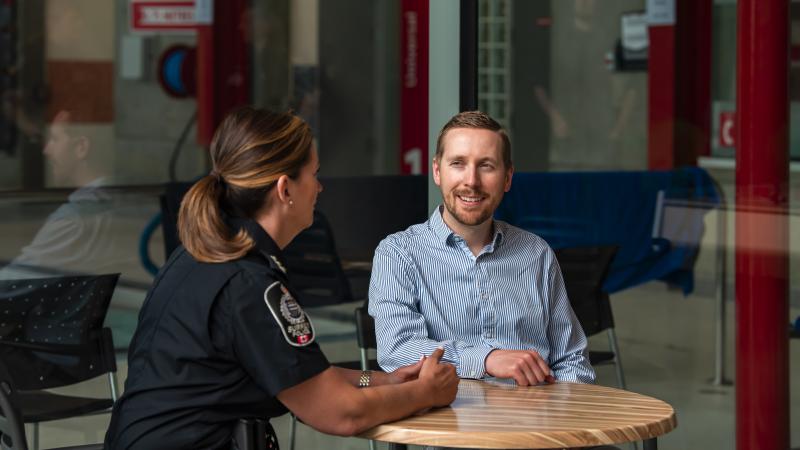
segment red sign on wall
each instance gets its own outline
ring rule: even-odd
[[[129,14],[131,32],[173,32],[185,33],[194,31],[197,25],[195,0],[173,1],[145,1],[131,0]]]
[[[733,148],[736,144],[735,140],[736,130],[736,115],[735,111],[724,111],[720,113],[719,120],[719,134],[718,138],[720,147]]]
[[[401,0],[401,49],[400,142],[400,165],[402,174],[423,174],[428,172],[429,161],[428,152],[428,0]]]

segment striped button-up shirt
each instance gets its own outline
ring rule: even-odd
[[[445,350],[443,360],[456,366],[458,375],[463,378],[482,378],[486,376],[485,359],[493,349],[536,350],[548,364],[558,380],[592,383],[595,377],[587,357],[586,338],[569,303],[561,273],[553,252],[542,238],[495,219],[493,240],[476,257],[462,238],[453,232],[443,221],[439,207],[428,221],[389,236],[380,243],[375,253],[369,291],[369,312],[375,318],[379,365],[387,372],[417,362],[422,355],[429,355],[440,345]]]

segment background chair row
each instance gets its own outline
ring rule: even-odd
[[[39,423],[90,414],[108,413],[117,397],[116,362],[111,329],[102,327],[119,274],[91,276],[73,276],[24,280],[0,280],[0,302],[3,306],[3,314],[0,320],[0,403],[4,420],[0,429],[4,446],[18,450],[28,448],[24,428],[24,423],[32,423],[34,427],[32,448],[37,450],[39,445]],[[45,390],[76,384],[105,374],[109,380],[110,398],[95,398],[58,394]],[[69,448],[103,448],[99,446]]]

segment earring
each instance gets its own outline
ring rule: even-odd
[[[289,205],[292,206],[293,204],[293,200],[289,200]]]

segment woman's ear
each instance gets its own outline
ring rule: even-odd
[[[279,177],[276,183],[276,193],[278,198],[281,203],[287,204],[290,202],[289,189],[289,178],[286,174]]]

